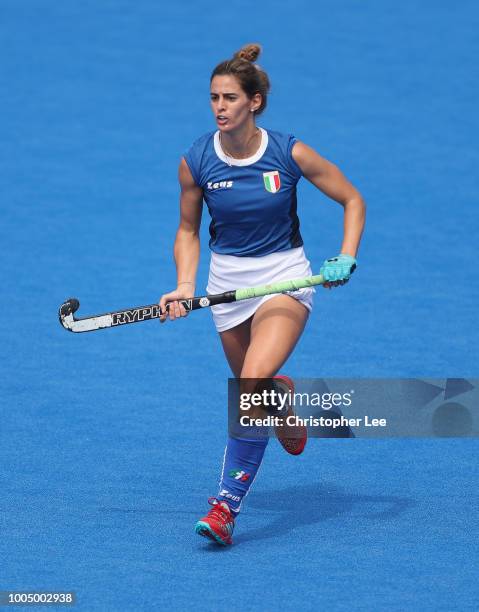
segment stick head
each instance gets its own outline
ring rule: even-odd
[[[59,310],[59,320],[62,326],[66,329],[72,331],[72,324],[74,320],[73,314],[77,311],[80,305],[79,300],[75,298],[68,298],[61,306]]]

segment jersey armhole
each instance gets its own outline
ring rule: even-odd
[[[197,173],[195,168],[195,164],[194,164],[189,151],[188,151],[182,156],[185,161],[189,169],[193,179],[195,183],[198,187],[202,187],[200,185],[199,177]]]
[[[303,176],[302,170],[294,159],[293,156],[293,148],[296,143],[300,141],[293,136],[292,135],[288,144],[288,160],[291,170],[297,181]]]

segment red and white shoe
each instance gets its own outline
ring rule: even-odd
[[[216,498],[209,498],[208,503],[213,506],[204,518],[201,519],[196,523],[195,532],[200,535],[211,539],[217,543],[223,545],[231,545],[235,519],[227,503],[218,501]]]
[[[307,443],[307,428],[303,425],[291,425],[286,424],[279,426],[275,426],[276,437],[285,450],[290,454],[294,455],[298,455],[302,453]],[[294,383],[288,376],[279,375],[272,378],[286,392],[290,391],[294,395]],[[294,416],[295,414],[290,403],[287,416]]]

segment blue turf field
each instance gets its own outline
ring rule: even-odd
[[[80,610],[274,610],[477,610],[478,440],[312,440],[303,457],[290,458],[272,441],[229,550],[216,549],[194,534],[193,524],[207,508],[206,497],[215,495],[226,433],[226,365],[209,313],[202,311],[175,325],[149,323],[75,337],[59,328],[56,311],[63,299],[73,294],[81,298],[83,315],[152,301],[174,286],[172,246],[178,218],[177,162],[193,139],[214,127],[207,102],[210,69],[246,42],[261,41],[265,51],[260,63],[269,73],[274,87],[261,126],[293,133],[340,166],[363,193],[368,204],[368,221],[356,275],[346,289],[318,293],[307,331],[284,371],[294,377],[478,377],[478,119],[479,8],[476,2],[366,0],[277,2],[161,2],[5,0],[1,3],[2,74],[0,155],[2,274],[1,318],[1,495],[0,590],[75,590]],[[299,210],[307,252],[315,271],[340,245],[341,209],[303,181],[299,191]],[[199,288],[206,285],[208,258],[205,221]]]

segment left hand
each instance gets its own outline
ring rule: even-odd
[[[343,285],[347,282],[357,266],[357,262],[355,258],[347,254],[341,254],[337,256],[326,260],[320,270],[320,274],[324,277],[325,281],[322,286],[329,289],[336,286]]]

